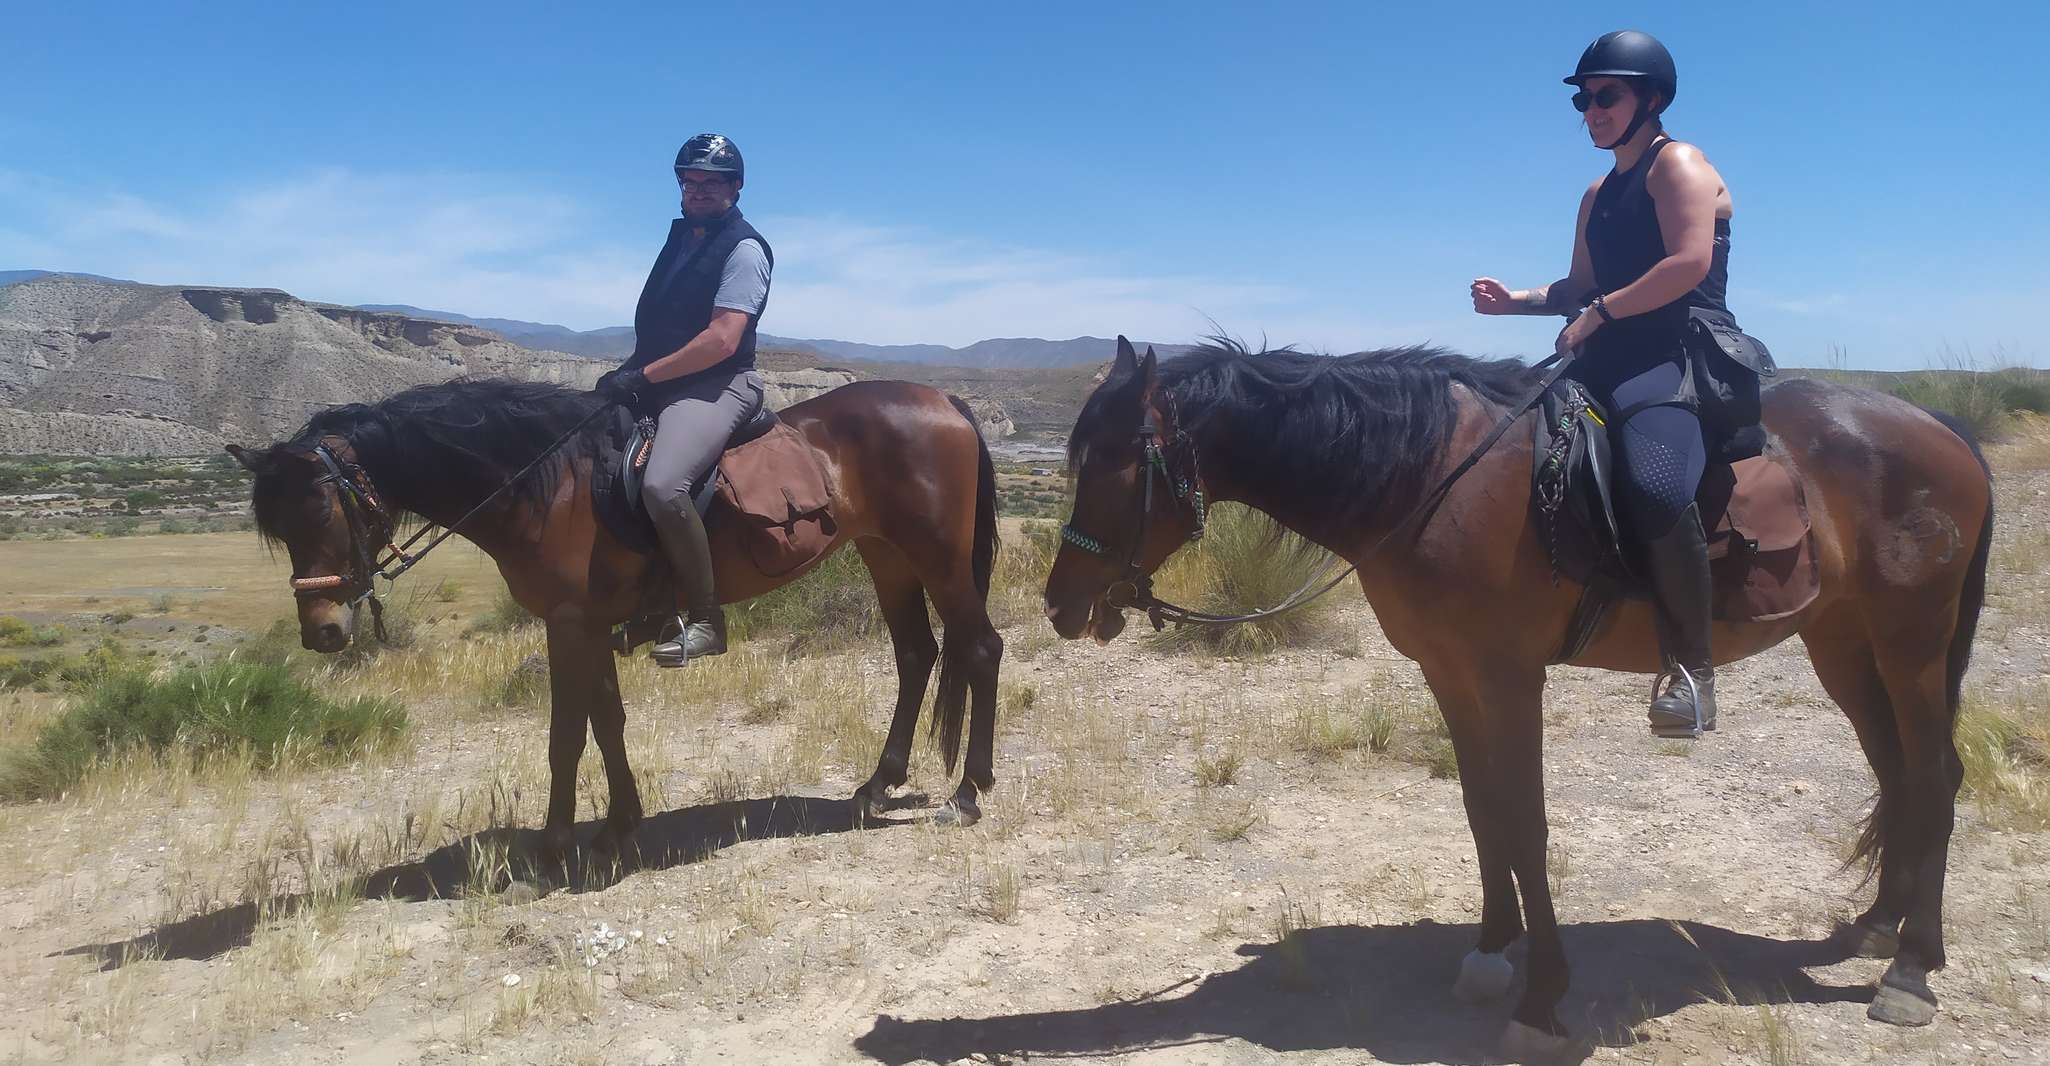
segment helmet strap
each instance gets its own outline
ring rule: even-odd
[[[1609,144],[1598,146],[1603,150],[1614,150],[1629,142],[1653,113],[1648,102],[1640,96],[1634,117],[1619,138]]]

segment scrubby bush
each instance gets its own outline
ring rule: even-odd
[[[408,722],[403,706],[383,698],[331,699],[293,677],[283,666],[228,659],[181,668],[163,679],[130,669],[103,676],[85,695],[42,729],[32,744],[0,758],[0,797],[17,800],[55,797],[70,789],[104,759],[134,750],[198,757],[245,750],[259,768],[340,762],[385,745],[402,732]]]
[[[1273,607],[1303,587],[1310,578],[1321,573],[1337,574],[1328,553],[1296,535],[1279,529],[1266,516],[1237,504],[1219,504],[1211,508],[1204,538],[1178,552],[1156,575],[1155,589],[1160,598],[1210,613],[1233,614]],[[1226,654],[1259,654],[1276,648],[1320,643],[1335,636],[1334,611],[1344,588],[1297,609],[1273,618],[1234,625],[1172,627],[1152,639],[1166,646]]]
[[[2050,374],[2028,368],[2012,367],[1991,371],[1960,369],[1937,370],[1904,375],[1887,386],[1889,392],[1919,406],[1951,414],[1965,424],[1980,440],[2000,440],[2011,429],[2015,412],[2050,413]]]
[[[64,639],[64,629],[59,625],[34,625],[12,616],[0,616],[0,646],[13,647],[49,647],[59,645]]]

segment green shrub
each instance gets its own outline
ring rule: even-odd
[[[200,756],[246,750],[260,768],[341,762],[389,743],[406,728],[406,711],[393,700],[369,697],[335,701],[293,678],[283,666],[228,659],[181,668],[162,680],[132,669],[109,673],[60,716],[44,726],[32,744],[0,758],[0,798],[19,800],[57,797],[72,787],[104,759],[132,750]]]
[[[1314,574],[1337,575],[1327,552],[1294,534],[1279,530],[1262,514],[1234,503],[1212,506],[1203,539],[1177,552],[1156,575],[1155,593],[1163,599],[1209,613],[1234,614],[1273,607],[1303,587]],[[1333,613],[1344,589],[1338,589],[1306,606],[1270,619],[1227,626],[1186,626],[1169,629],[1151,638],[1164,646],[1226,654],[1259,654],[1280,647],[1310,645],[1334,636]],[[1143,615],[1130,620],[1143,623]]]
[[[1982,441],[1998,440],[2011,430],[2015,412],[2050,413],[2050,374],[2028,368],[2010,367],[1991,371],[1963,369],[1930,370],[1902,376],[1887,386],[1887,391],[1918,406],[1943,412],[1959,419]]]
[[[0,646],[13,647],[50,647],[60,644],[64,639],[64,627],[53,625],[33,625],[13,616],[0,616]]]

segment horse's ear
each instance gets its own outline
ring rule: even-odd
[[[1113,377],[1121,376],[1137,369],[1138,359],[1137,353],[1127,338],[1121,334],[1117,338],[1116,356],[1111,371]]]
[[[254,453],[236,444],[227,444],[225,449],[244,469],[252,473],[259,473],[261,458],[258,453]]]

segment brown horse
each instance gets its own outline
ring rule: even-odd
[[[1504,950],[1528,929],[1528,983],[1504,1039],[1518,1057],[1569,1047],[1555,1011],[1569,980],[1546,874],[1547,830],[1541,762],[1544,669],[1561,648],[1580,588],[1555,581],[1530,510],[1533,432],[1513,430],[1416,523],[1371,551],[1538,381],[1529,367],[1413,348],[1333,358],[1212,346],[1162,365],[1121,342],[1112,372],[1086,403],[1070,441],[1077,494],[1072,524],[1046,584],[1046,612],[1061,636],[1111,638],[1123,626],[1112,587],[1152,571],[1199,530],[1202,498],[1241,501],[1359,565],[1359,580],[1393,647],[1419,663],[1452,735],[1484,893],[1480,939],[1455,988],[1464,998],[1498,998],[1512,982]],[[1869,1012],[1876,1020],[1925,1024],[1936,1009],[1925,975],[1945,964],[1940,911],[1955,795],[1963,776],[1951,735],[1984,587],[1992,521],[1991,477],[1975,445],[1960,431],[1895,397],[1799,379],[1766,391],[1763,420],[1804,483],[1817,537],[1823,594],[1808,608],[1779,622],[1717,625],[1713,641],[1719,662],[1748,657],[1799,633],[1825,689],[1851,719],[1880,789],[1859,853],[1878,867],[1877,899],[1849,931],[1848,950],[1892,960]],[[1647,604],[1621,605],[1574,664],[1649,673],[1660,665]]]
[[[623,742],[624,718],[609,630],[635,613],[647,582],[668,580],[663,564],[620,543],[594,515],[590,487],[601,430],[578,430],[602,405],[593,395],[547,384],[476,378],[418,387],[373,404],[340,406],[316,414],[295,437],[262,450],[228,449],[254,475],[254,511],[260,531],[290,553],[303,646],[325,653],[347,646],[349,605],[370,587],[369,557],[389,542],[400,512],[443,526],[457,520],[568,432],[566,445],[457,531],[495,559],[515,600],[545,622],[550,674],[550,794],[543,842],[548,857],[561,856],[572,846],[576,775],[588,724],[604,760],[610,796],[606,821],[594,842],[602,854],[625,844],[643,815]],[[873,816],[906,777],[913,733],[933,665],[941,663],[933,726],[952,772],[966,704],[973,697],[963,778],[940,818],[970,822],[979,817],[978,792],[993,787],[992,748],[1001,642],[985,605],[997,546],[994,469],[974,418],[962,401],[927,387],[902,382],[859,382],[787,408],[780,417],[811,443],[834,487],[835,549],[852,540],[868,568],[895,651],[900,687],[891,726],[875,773],[854,795],[858,815]],[[717,506],[708,517],[719,591],[727,603],[750,599],[796,579],[804,569],[769,579],[752,565],[736,524]],[[942,652],[928,623],[927,597],[947,630]]]

